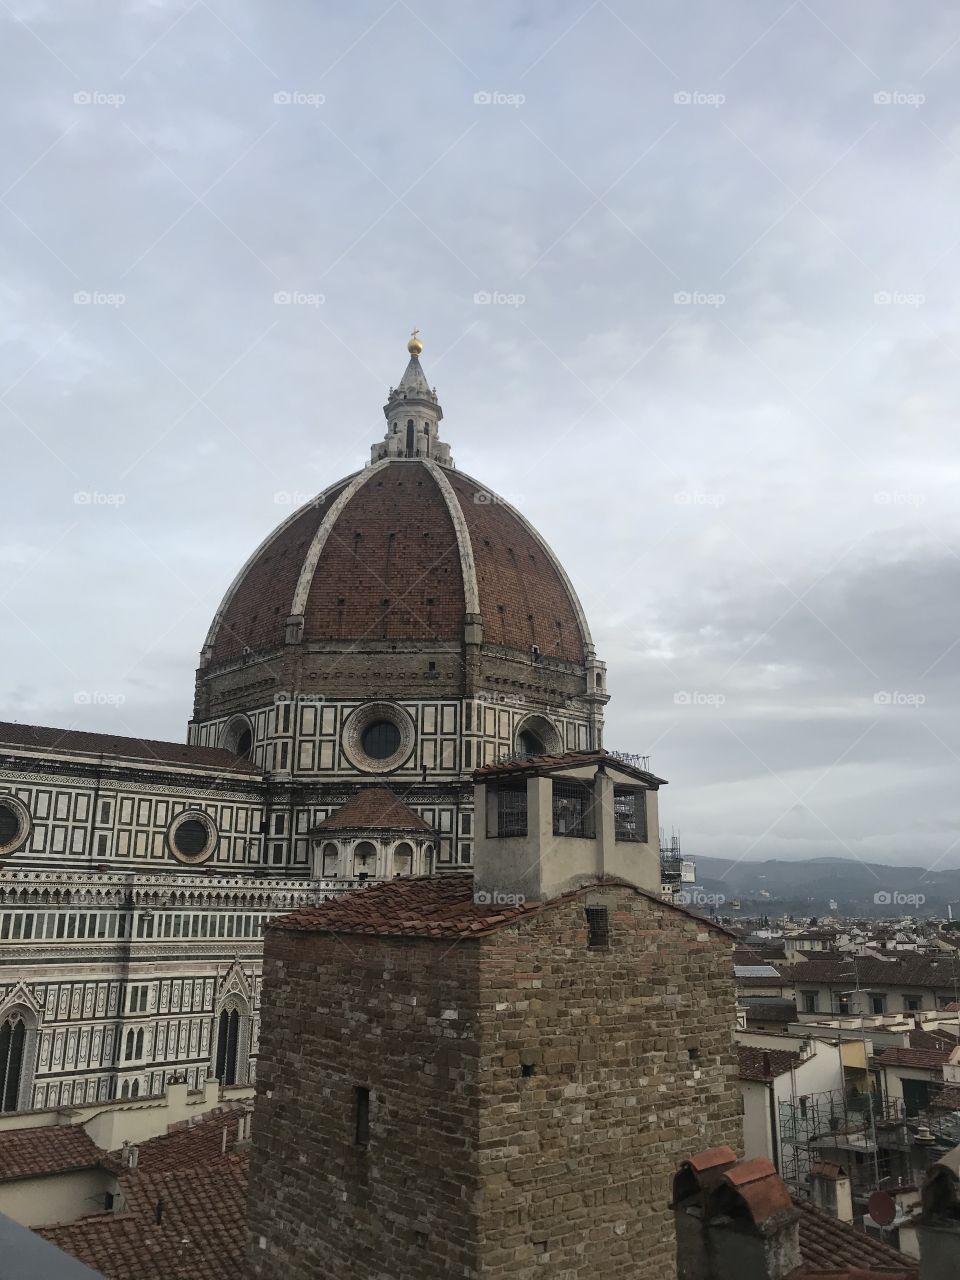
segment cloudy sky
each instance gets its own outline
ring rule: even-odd
[[[956,405],[960,348],[960,14],[953,5],[875,0],[490,3],[265,0],[1,0],[0,93],[5,124],[0,174],[0,414],[4,445],[2,705],[5,718],[182,739],[200,643],[219,598],[248,552],[291,507],[363,462],[383,429],[381,403],[404,367],[406,334],[418,324],[457,464],[520,506],[559,552],[581,594],[609,672],[608,746],[646,753],[669,785],[662,810],[688,852],[760,858],[830,855],[960,866],[960,660]]]

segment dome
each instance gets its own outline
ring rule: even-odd
[[[463,642],[471,627],[479,644],[583,667],[592,648],[584,613],[567,576],[547,544],[518,511],[475,480],[427,457],[383,456],[363,470],[336,483],[285,521],[261,544],[233,582],[211,626],[204,652],[204,666],[216,668],[279,649],[292,642],[323,645],[333,642],[408,643]]]

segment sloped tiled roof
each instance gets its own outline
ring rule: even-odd
[[[527,901],[517,905],[492,905],[481,892],[474,896],[474,877],[461,873],[446,876],[401,878],[359,889],[270,920],[267,929],[359,935],[412,936],[441,939],[452,939],[484,936],[527,917],[588,893],[599,885],[628,888],[662,908],[691,918],[688,912],[619,879],[602,879],[545,902]],[[721,927],[695,917],[700,927],[725,934]]]
[[[817,1275],[844,1277],[892,1274],[905,1280],[917,1275],[916,1262],[850,1225],[840,1221],[805,1200],[795,1198],[794,1203],[800,1211],[800,1247],[808,1278]]]
[[[225,1103],[212,1112],[206,1112],[198,1119],[178,1124],[165,1133],[138,1144],[137,1171],[156,1173],[180,1169],[190,1169],[194,1164],[225,1154],[234,1148],[240,1137],[240,1127],[245,1115],[253,1109],[248,1102]],[[119,1151],[112,1154],[119,1160]]]
[[[545,772],[591,764],[606,764],[649,783],[666,785],[666,780],[657,777],[648,771],[627,763],[612,753],[600,749],[585,751],[569,751],[553,755],[523,756],[484,766],[476,770],[473,775],[475,779],[482,780],[492,776],[518,776]]]
[[[149,1172],[137,1170],[123,1175],[122,1184],[130,1212],[119,1215],[105,1213],[65,1225],[37,1228],[38,1233],[77,1259],[102,1272],[106,1280],[234,1280],[245,1274],[246,1202],[248,1159],[246,1153],[235,1152],[213,1159],[200,1158],[179,1169]]]
[[[396,830],[417,833],[430,833],[431,829],[425,821],[405,804],[394,792],[384,786],[368,786],[363,788],[342,806],[312,828],[314,833],[365,830]]]
[[[441,938],[453,938],[482,935],[544,908],[543,902],[496,906],[474,900],[474,882],[472,877],[463,873],[448,876],[403,878],[370,886],[273,919],[268,928],[294,931],[389,935],[411,935]]]
[[[842,983],[850,986],[854,985],[855,971],[861,987],[867,989],[885,990],[894,987],[944,990],[953,988],[955,980],[960,983],[960,962],[952,955],[943,958],[904,956],[889,960],[869,957],[839,954],[807,953],[807,958],[783,970],[784,976],[792,982],[807,985],[829,985]]]
[[[957,1044],[957,1034],[943,1029],[931,1030],[919,1027],[913,1027],[909,1033],[909,1048],[939,1050],[950,1052]]]
[[[18,748],[54,753],[91,755],[134,759],[165,765],[179,765],[189,768],[215,769],[246,774],[258,775],[260,771],[247,760],[223,749],[75,730],[0,722],[0,754],[8,748]]]
[[[950,1111],[960,1111],[960,1086],[952,1085],[945,1085],[936,1092],[931,1094],[928,1107]]]
[[[801,1053],[784,1050],[766,1049],[738,1044],[737,1049],[738,1056],[739,1078],[745,1080],[768,1081],[787,1073],[801,1062]]]
[[[939,1071],[949,1060],[950,1054],[946,1051],[927,1049],[918,1049],[902,1047],[891,1047],[875,1057],[874,1061],[878,1066],[905,1067],[915,1067]]]
[[[59,1125],[17,1129],[0,1133],[0,1181],[4,1181],[50,1175],[97,1167],[106,1157],[80,1125]]]

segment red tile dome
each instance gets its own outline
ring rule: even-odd
[[[583,667],[591,641],[581,605],[556,556],[522,515],[475,480],[427,457],[385,457],[329,488],[275,529],[245,564],[224,599],[208,633],[203,665],[215,668],[279,649],[293,636],[302,642],[406,642],[463,641],[467,625],[482,624],[482,643],[529,655],[533,646],[545,657]]]

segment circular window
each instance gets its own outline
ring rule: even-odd
[[[375,702],[359,707],[349,715],[344,725],[342,744],[345,756],[355,768],[364,773],[385,773],[400,767],[409,757],[415,741],[415,732],[412,718],[400,707],[393,703]]]
[[[2,796],[0,800],[0,857],[16,852],[25,842],[31,830],[31,821],[29,812],[24,804],[13,796]]]
[[[401,737],[400,732],[396,725],[388,720],[377,720],[364,729],[361,736],[361,744],[366,755],[376,760],[387,760],[396,753],[400,745]]]
[[[246,716],[238,715],[228,722],[221,734],[220,745],[225,749],[239,756],[249,759],[251,755],[253,744],[252,726]]]
[[[168,829],[167,834],[168,845],[173,856],[183,863],[194,864],[206,861],[214,851],[219,837],[218,829],[208,815],[199,811],[186,811],[176,817]]]

